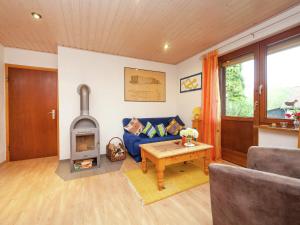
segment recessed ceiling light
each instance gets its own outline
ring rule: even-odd
[[[31,14],[34,19],[37,20],[39,20],[43,17],[41,15],[35,12],[32,12]]]
[[[164,50],[168,50],[169,49],[169,45],[170,44],[166,43],[164,45]]]

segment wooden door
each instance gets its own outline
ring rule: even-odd
[[[9,126],[9,152],[10,160],[20,160],[44,157],[53,156],[57,155],[58,150],[57,123],[57,71],[46,71],[35,69],[19,68],[7,67],[8,83],[8,104]]]
[[[257,145],[258,139],[258,131],[255,125],[258,125],[259,121],[258,94],[257,88],[258,84],[258,63],[259,48],[257,44],[252,45],[234,52],[230,53],[219,58],[220,72],[220,81],[222,105],[221,132],[221,138],[222,158],[230,162],[240,165],[245,166],[247,158],[247,153],[250,146]]]

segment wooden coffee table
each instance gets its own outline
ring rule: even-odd
[[[182,162],[198,159],[203,159],[204,165],[204,170],[205,174],[208,174],[208,166],[210,162],[210,150],[213,146],[202,143],[196,142],[192,142],[196,145],[192,147],[187,147],[182,145],[180,138],[179,140],[166,141],[162,142],[158,142],[146,144],[140,144],[141,149],[141,153],[142,159],[141,168],[145,174],[147,171],[147,159],[154,163],[156,168],[158,189],[161,190],[164,188],[164,171],[166,166]]]

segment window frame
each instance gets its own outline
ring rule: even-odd
[[[267,115],[267,53],[268,47],[278,44],[295,37],[300,36],[300,25],[282,32],[242,48],[238,49],[226,54],[221,56],[218,58],[219,68],[219,83],[221,98],[221,119],[224,120],[249,121],[253,121],[254,127],[256,127],[259,125],[276,123],[283,122],[288,122],[289,126],[293,126],[293,121],[289,119],[268,118]],[[254,113],[253,117],[241,117],[227,116],[225,115],[226,103],[226,95],[225,72],[222,66],[223,62],[229,61],[247,54],[251,54],[251,52],[254,56],[254,73]],[[259,88],[261,84],[262,86],[261,94],[259,92]]]
[[[218,61],[219,65],[220,88],[221,98],[221,116],[223,120],[249,121],[254,121],[257,116],[258,110],[258,106],[257,104],[255,108],[255,102],[258,102],[257,87],[258,79],[259,47],[258,43],[253,44],[234,51],[225,55],[219,57]],[[253,117],[245,117],[227,116],[226,113],[226,82],[224,66],[223,68],[222,64],[226,62],[243,56],[248,54],[253,54],[254,58],[254,95],[253,97],[254,101],[253,105],[254,105]]]

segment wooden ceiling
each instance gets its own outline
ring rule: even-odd
[[[175,64],[232,36],[299,3],[300,0],[8,0],[0,0],[0,42],[5,46],[55,53],[58,45],[112,54]],[[31,17],[31,12],[38,12],[43,16],[42,20],[36,21]],[[171,47],[166,51],[162,50],[166,41]]]

